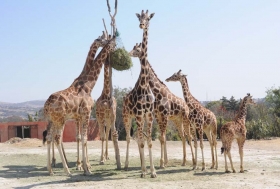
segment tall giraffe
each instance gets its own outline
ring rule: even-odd
[[[82,140],[82,167],[84,171],[84,174],[88,175],[92,174],[89,168],[87,152],[87,133],[91,110],[93,105],[93,101],[91,97],[91,92],[97,80],[101,70],[102,66],[106,59],[109,53],[114,50],[115,46],[115,37],[113,37],[103,48],[98,55],[95,60],[91,56],[92,48],[88,54],[86,65],[88,64],[92,65],[89,70],[83,71],[78,78],[75,79],[71,86],[64,90],[54,93],[49,97],[45,103],[44,108],[44,113],[51,125],[50,130],[47,135],[48,155],[47,168],[50,174],[50,175],[54,175],[50,163],[50,146],[53,139],[58,149],[61,158],[65,173],[68,175],[71,175],[62,152],[61,145],[61,138],[65,123],[66,119],[75,119],[77,123],[81,123],[82,127],[81,142]]]
[[[154,108],[154,113],[161,132],[160,140],[161,144],[161,151],[160,168],[164,168],[168,161],[167,155],[166,138],[166,132],[167,124],[168,120],[172,120],[175,125],[176,126],[182,141],[183,147],[183,157],[182,166],[186,165],[186,134],[189,141],[192,141],[190,131],[189,123],[188,119],[189,109],[185,101],[172,93],[168,88],[157,76],[155,72],[151,66],[149,62],[147,62],[147,66],[150,67],[150,76],[149,74],[150,79],[149,84],[153,93],[155,97]],[[141,52],[141,43],[135,45],[132,51],[129,53],[131,57],[136,57],[140,58]],[[192,160],[194,161],[192,145],[190,145],[191,149],[192,156]]]
[[[207,137],[211,147],[212,163],[211,168],[218,168],[217,155],[217,151],[216,147],[217,143],[216,141],[217,131],[217,127],[216,118],[214,114],[214,113],[202,106],[200,102],[192,96],[191,92],[190,92],[186,75],[181,74],[181,70],[180,70],[176,73],[175,73],[170,77],[166,79],[167,82],[172,81],[180,81],[180,82],[182,86],[183,94],[186,102],[189,108],[189,119],[192,129],[192,133],[194,137],[195,156],[195,160],[193,168],[196,169],[197,167],[197,143],[196,130],[198,130],[200,141],[200,145],[202,156],[202,170],[205,170],[204,154],[203,149],[204,148],[203,143],[203,131],[204,131]],[[215,158],[214,155],[214,149],[215,151]]]
[[[111,137],[114,144],[115,152],[115,156],[117,164],[117,168],[121,170],[120,156],[118,146],[118,137],[115,125],[116,117],[116,99],[111,95],[112,91],[111,90],[111,86],[110,69],[112,69],[108,60],[108,58],[104,65],[104,81],[103,88],[101,96],[97,99],[96,104],[96,117],[98,122],[100,134],[100,136],[102,143],[101,156],[100,160],[100,164],[104,164],[104,163],[108,158],[109,160],[108,153],[108,140],[110,131],[111,129]],[[106,140],[105,155],[104,152],[104,140]],[[106,135],[104,131],[104,130],[106,127]]]
[[[240,163],[240,172],[242,173],[244,172],[243,165],[243,147],[245,143],[247,130],[245,124],[247,112],[247,106],[251,104],[255,104],[249,92],[243,99],[240,105],[238,113],[234,120],[223,125],[220,130],[220,134],[222,142],[222,146],[221,150],[222,154],[224,151],[225,165],[225,172],[227,173],[231,173],[228,169],[227,163],[227,159],[226,155],[229,158],[232,170],[235,174],[235,169],[234,169],[231,156],[231,151],[230,153],[232,143],[234,139],[237,139],[238,147],[239,147]]]
[[[147,142],[149,150],[150,164],[151,177],[154,178],[156,177],[156,173],[153,162],[152,153],[152,140],[151,136],[153,117],[153,113],[154,105],[153,107],[154,100],[154,96],[152,92],[148,82],[150,69],[147,65],[147,55],[148,33],[149,23],[150,19],[155,15],[153,13],[149,15],[147,10],[145,14],[143,9],[141,15],[137,13],[136,14],[140,22],[140,28],[143,29],[142,49],[142,53],[140,58],[141,66],[140,74],[138,79],[133,89],[124,97],[123,106],[123,120],[125,127],[126,131],[127,149],[126,153],[125,170],[129,169],[128,168],[129,160],[128,161],[129,154],[130,132],[131,126],[131,122],[132,118],[136,118],[137,130],[137,139],[140,156],[141,162],[141,178],[145,177],[146,173],[145,159],[144,152],[144,146],[145,140],[143,135],[144,123],[146,119],[147,125],[147,133],[148,137]]]

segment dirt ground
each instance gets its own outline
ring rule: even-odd
[[[257,141],[251,140],[246,141],[244,149],[244,165],[245,173],[239,173],[239,157],[237,144],[234,142],[232,151],[234,166],[238,173],[224,173],[224,156],[220,154],[221,142],[218,142],[218,160],[219,166],[218,170],[208,169],[202,172],[199,158],[199,169],[191,171],[190,150],[187,145],[187,155],[188,162],[186,166],[181,166],[182,158],[182,145],[180,141],[169,141],[167,144],[169,159],[168,166],[164,169],[159,169],[160,146],[158,141],[153,141],[153,155],[155,167],[157,171],[157,178],[150,178],[149,172],[145,178],[140,178],[140,162],[138,149],[136,141],[132,140],[130,147],[130,162],[128,171],[120,170],[116,170],[116,165],[114,159],[114,152],[112,142],[109,143],[109,152],[110,160],[106,161],[104,165],[99,165],[101,141],[89,141],[89,152],[92,176],[84,176],[82,171],[75,170],[76,154],[76,142],[65,143],[65,147],[70,169],[72,176],[70,177],[65,176],[60,159],[57,152],[57,165],[54,169],[55,175],[50,177],[46,169],[47,152],[46,154],[46,146],[42,146],[42,142],[37,139],[14,140],[13,143],[0,143],[0,184],[1,188],[14,188],[18,189],[29,188],[162,188],[223,188],[280,188],[280,138],[275,138],[270,140],[261,140]],[[122,167],[124,166],[126,149],[126,141],[120,141],[119,145],[121,156]],[[211,160],[210,157],[210,148],[208,142],[204,140],[206,164],[209,169]],[[147,169],[149,170],[149,160],[147,146],[145,152]],[[201,158],[201,153],[199,148],[197,157]]]

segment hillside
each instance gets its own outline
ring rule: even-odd
[[[27,118],[27,114],[34,114],[40,110],[44,106],[45,100],[33,100],[35,101],[30,101],[18,103],[14,103],[0,102],[0,118],[4,118],[12,116],[18,116],[23,118]]]

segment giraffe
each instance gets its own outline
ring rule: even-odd
[[[150,67],[150,76],[149,74],[150,79],[149,84],[153,93],[155,97],[154,108],[154,114],[160,129],[161,133],[160,139],[161,145],[161,151],[160,168],[164,168],[168,161],[167,155],[166,138],[166,129],[168,120],[172,120],[175,125],[176,126],[182,141],[183,147],[183,157],[182,166],[186,166],[186,134],[188,137],[188,141],[192,141],[190,132],[189,123],[188,119],[189,109],[186,103],[183,99],[178,97],[171,92],[168,88],[157,76],[155,72],[151,66],[149,62],[147,62],[147,66]],[[140,58],[141,52],[141,42],[140,45],[136,44],[129,54],[133,57],[137,57]],[[194,162],[193,154],[193,150],[191,145],[192,159]]]
[[[71,86],[64,90],[51,94],[45,103],[44,108],[44,113],[49,121],[51,125],[50,131],[48,131],[47,138],[48,151],[48,155],[47,168],[50,174],[50,175],[54,175],[50,163],[50,145],[54,137],[54,141],[58,149],[61,158],[65,173],[70,176],[71,175],[62,152],[61,145],[61,139],[66,119],[75,119],[79,123],[81,123],[82,129],[81,137],[82,145],[82,166],[85,175],[90,175],[91,173],[88,162],[87,147],[87,131],[91,110],[93,105],[93,101],[91,97],[91,92],[97,80],[101,70],[102,66],[106,59],[109,53],[114,50],[115,46],[115,37],[111,38],[111,40],[109,35],[109,41],[102,49],[96,58],[92,57],[91,54],[92,49],[89,51],[86,64],[90,64],[92,67],[88,70],[83,71],[78,78],[75,79]]]
[[[103,165],[107,158],[108,159],[109,159],[108,154],[108,143],[109,133],[111,129],[112,134],[111,137],[113,141],[115,149],[115,156],[117,164],[117,169],[121,168],[120,158],[118,146],[117,137],[113,138],[114,134],[113,133],[117,133],[115,126],[116,114],[116,99],[112,96],[111,95],[112,91],[111,90],[111,82],[110,73],[111,69],[112,69],[108,60],[108,58],[104,65],[104,79],[103,90],[101,96],[97,99],[96,104],[96,117],[98,122],[100,134],[101,142],[102,140],[102,145],[100,163],[101,164]],[[106,140],[105,155],[104,152],[104,140]],[[104,126],[106,129],[106,135],[104,131],[104,130]]]
[[[239,147],[240,163],[240,172],[244,174],[243,163],[243,148],[246,138],[246,134],[247,130],[245,125],[247,110],[247,106],[251,104],[255,104],[255,103],[252,99],[252,97],[249,92],[243,99],[240,105],[238,113],[234,120],[223,125],[220,130],[220,134],[222,142],[222,146],[221,150],[222,154],[224,151],[225,165],[225,171],[226,173],[230,173],[229,169],[228,171],[227,160],[227,156],[229,158],[232,170],[235,174],[235,169],[234,169],[231,156],[231,151],[230,153],[232,143],[234,139],[237,139],[238,147]]]
[[[94,62],[95,61],[90,61],[89,57],[94,58],[99,47],[103,47],[108,42],[108,38],[107,34],[103,31],[103,34],[96,39],[95,39],[90,48],[92,50],[90,50],[85,64],[83,70],[80,75],[81,75],[91,68]],[[77,149],[77,153],[76,170],[80,170],[82,169],[81,164],[79,152],[80,152],[79,147],[80,142],[81,138],[80,131],[80,124],[76,119],[76,135]],[[54,148],[54,144],[52,141],[52,166],[55,167],[56,161]],[[63,145],[63,141],[61,144],[62,146],[62,150],[66,160],[67,163],[67,161]],[[47,130],[51,129],[50,128],[50,124],[49,124],[45,134],[47,135]],[[94,104],[94,101],[93,102]]]
[[[124,97],[122,114],[125,127],[126,131],[126,138],[127,144],[125,165],[124,169],[128,170],[129,159],[128,161],[129,154],[130,132],[131,126],[131,122],[132,118],[135,118],[137,126],[137,139],[140,156],[141,164],[141,178],[145,177],[146,173],[145,159],[144,152],[144,145],[145,141],[143,133],[145,119],[147,123],[147,142],[149,150],[150,164],[151,177],[153,178],[157,177],[153,162],[152,151],[152,141],[151,136],[153,117],[153,113],[154,105],[153,107],[154,100],[154,96],[148,83],[150,69],[147,65],[147,55],[148,33],[149,23],[150,19],[154,16],[154,13],[150,14],[150,16],[147,9],[146,13],[142,10],[141,15],[137,13],[136,14],[140,22],[139,28],[143,29],[142,49],[142,53],[140,57],[141,67],[140,73],[137,81],[133,89]]]
[[[202,156],[202,170],[205,170],[204,154],[203,149],[204,148],[203,143],[203,131],[204,131],[207,137],[211,147],[212,163],[211,168],[218,168],[217,155],[217,151],[216,147],[217,143],[216,139],[217,133],[217,127],[216,118],[214,114],[214,113],[202,106],[198,100],[193,97],[189,89],[188,82],[186,76],[186,75],[181,74],[181,70],[180,70],[176,73],[175,73],[170,77],[166,79],[167,82],[172,81],[180,81],[182,87],[183,93],[183,95],[187,104],[189,108],[189,119],[192,129],[192,133],[194,137],[195,156],[195,160],[194,164],[193,169],[197,169],[197,143],[196,130],[198,130],[200,141],[200,145]],[[214,149],[215,151],[215,158],[214,155]],[[190,144],[191,146],[191,141]]]

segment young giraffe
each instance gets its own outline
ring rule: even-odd
[[[160,168],[164,168],[168,161],[167,155],[166,138],[166,129],[168,120],[172,120],[175,125],[176,126],[182,141],[183,147],[183,157],[182,166],[186,165],[186,134],[189,141],[192,141],[190,131],[189,123],[188,119],[189,109],[187,105],[184,100],[174,95],[163,82],[159,79],[151,66],[149,62],[147,62],[147,66],[150,67],[150,79],[149,84],[153,93],[155,97],[154,107],[154,111],[155,117],[159,125],[161,133],[160,139],[161,145],[161,151]],[[129,54],[133,57],[140,57],[141,53],[141,43],[135,45],[133,49]],[[192,159],[194,162],[193,150],[191,145]]]
[[[197,167],[197,143],[196,130],[198,130],[200,141],[200,145],[202,156],[202,170],[205,170],[205,166],[203,148],[203,131],[204,131],[207,137],[211,147],[212,163],[211,169],[212,168],[218,168],[217,155],[217,151],[216,147],[217,143],[216,141],[217,131],[217,127],[216,118],[214,114],[212,112],[201,105],[198,100],[195,99],[190,92],[187,80],[186,75],[181,74],[181,70],[180,70],[176,73],[175,73],[170,77],[166,79],[167,82],[172,81],[180,81],[180,82],[182,86],[183,94],[186,102],[189,108],[189,120],[191,124],[192,128],[192,132],[194,137],[195,157],[195,163],[193,168],[196,169]],[[215,158],[214,155],[214,147],[215,149]]]
[[[246,138],[246,134],[247,130],[245,125],[247,110],[247,106],[250,104],[255,104],[255,103],[252,99],[252,95],[251,97],[249,92],[243,99],[240,105],[239,111],[237,115],[234,120],[223,125],[220,130],[220,134],[222,142],[222,146],[221,150],[222,154],[224,151],[225,165],[225,172],[227,173],[231,173],[228,169],[227,163],[227,159],[226,155],[229,158],[232,170],[235,174],[235,169],[234,169],[231,156],[231,151],[230,153],[232,143],[234,139],[237,139],[238,147],[239,147],[240,161],[240,172],[242,173],[244,172],[243,165],[243,148]]]
[[[117,132],[115,127],[116,113],[116,99],[112,96],[111,98],[111,92],[112,94],[110,82],[111,81],[110,76],[110,64],[107,58],[107,60],[104,65],[104,79],[103,90],[101,96],[97,99],[96,104],[96,117],[98,122],[100,134],[100,136],[102,143],[101,155],[100,164],[102,164],[103,165],[107,158],[108,159],[109,159],[108,154],[108,143],[109,133],[111,129],[112,135],[112,140],[114,144],[115,150],[115,156],[117,164],[117,169],[121,169],[120,156],[118,147],[118,143]],[[104,152],[104,140],[106,140],[105,155]],[[106,136],[104,130],[106,127]]]
[[[81,136],[82,144],[82,167],[84,171],[84,174],[88,175],[92,174],[89,168],[87,152],[87,132],[90,115],[93,104],[93,101],[91,97],[91,92],[97,80],[101,70],[102,66],[106,59],[109,53],[114,50],[115,46],[115,36],[106,44],[100,52],[95,60],[91,56],[91,48],[87,60],[92,67],[84,72],[77,78],[74,81],[71,86],[64,90],[54,93],[49,97],[45,103],[44,107],[44,111],[45,115],[50,122],[51,126],[50,130],[47,135],[48,154],[47,168],[51,176],[53,173],[52,168],[50,164],[50,145],[54,137],[54,141],[58,149],[61,158],[65,173],[68,175],[71,175],[62,152],[61,145],[61,139],[66,119],[75,119],[77,122],[82,124],[82,132]]]
[[[128,170],[129,159],[128,161],[129,154],[130,133],[131,125],[131,119],[134,118],[136,119],[137,129],[137,139],[140,156],[141,164],[141,178],[145,177],[146,173],[145,159],[144,152],[144,146],[145,140],[143,135],[144,123],[146,118],[147,126],[147,136],[148,134],[147,142],[149,150],[150,164],[151,177],[154,178],[156,177],[156,173],[153,162],[152,153],[152,141],[151,136],[153,117],[153,110],[154,96],[148,83],[150,70],[147,64],[147,53],[148,33],[149,23],[150,19],[155,15],[153,13],[149,15],[147,10],[145,14],[143,10],[141,14],[136,14],[140,22],[140,28],[143,29],[142,52],[140,59],[141,65],[141,69],[139,77],[133,89],[124,97],[123,106],[123,113],[122,111],[124,126],[125,124],[126,134],[127,146],[125,166],[125,170]]]

